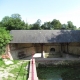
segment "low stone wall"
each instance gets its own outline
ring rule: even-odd
[[[48,58],[42,59],[44,58],[40,59],[36,59],[36,66],[38,67],[39,64],[48,65],[63,65],[71,62],[78,61],[80,62],[80,58]]]
[[[35,60],[34,58],[32,63],[32,59],[30,61],[30,67],[29,72],[29,76],[28,80],[38,80],[36,68],[35,61]],[[32,69],[32,65],[33,63],[33,71]]]

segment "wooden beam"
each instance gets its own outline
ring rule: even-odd
[[[69,52],[68,49],[68,42],[67,45],[67,54]]]
[[[62,42],[61,44],[61,53],[62,51]]]
[[[41,56],[43,59],[43,43],[41,43]]]

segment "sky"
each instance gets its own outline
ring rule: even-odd
[[[59,20],[63,25],[64,23],[67,24],[67,21],[72,21],[75,26],[80,27],[80,0],[0,0],[0,21],[1,21],[3,17],[8,16],[12,16],[10,15],[15,14],[17,13],[21,15],[23,21],[24,20],[26,22],[30,23],[28,24],[32,24],[34,23],[39,19],[41,19],[42,25],[44,22],[51,21],[54,19],[55,19]]]

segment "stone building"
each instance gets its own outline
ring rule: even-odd
[[[26,56],[27,57],[33,55],[31,54],[41,53],[41,57],[43,57],[43,52],[46,54],[44,55],[48,54],[47,59],[48,57],[51,58],[49,57],[56,58],[65,57],[64,55],[70,54],[68,55],[74,55],[78,57],[79,57],[80,53],[80,30],[13,30],[11,31],[10,32],[10,33],[13,37],[13,39],[9,44],[7,48],[7,51],[11,58],[13,59],[17,59],[22,58]]]

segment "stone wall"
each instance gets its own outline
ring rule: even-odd
[[[49,53],[51,48],[55,48],[55,51],[56,53],[61,51],[61,45],[56,43],[57,44],[46,44],[43,46],[43,50],[47,53]]]
[[[49,65],[49,66],[54,65],[67,65],[69,63],[73,63],[78,61],[79,62],[80,62],[80,58],[72,58],[74,59],[70,58],[65,58],[67,59],[63,58],[47,58],[43,59],[36,59],[36,65],[38,68],[39,64],[46,65],[46,66]]]
[[[12,56],[13,59],[19,59],[18,54],[20,52],[25,52],[23,53],[27,56],[25,57],[30,56],[31,56],[34,51],[35,54],[35,47],[32,46],[32,44],[17,44],[17,48],[16,46],[12,47],[11,46],[11,51],[10,52]]]
[[[15,44],[10,44],[10,48],[9,46],[10,50],[9,48],[9,54],[10,52],[13,58],[14,59],[18,59],[17,55],[18,55],[19,52],[24,51],[24,53],[28,56],[30,56],[33,52],[36,53],[42,53],[42,45],[41,44],[37,44],[25,43],[19,43]],[[53,48],[55,48],[55,54],[59,53],[60,54],[63,52],[66,52],[67,54],[67,46],[66,42],[63,46],[62,44],[62,52],[61,50],[61,44],[59,43],[47,43],[43,44],[43,51],[46,53],[50,53],[50,49]],[[80,53],[80,43],[69,43],[68,46],[68,53],[77,54],[79,55]]]
[[[33,47],[29,48],[26,48],[18,50],[11,51],[11,56],[12,54],[13,59],[20,59],[18,57],[18,53],[21,52],[25,52],[23,53],[27,55],[25,56],[29,56],[33,54],[32,53]]]
[[[69,49],[69,53],[77,54],[80,55],[80,43],[72,43],[74,44],[70,43],[68,49]]]

